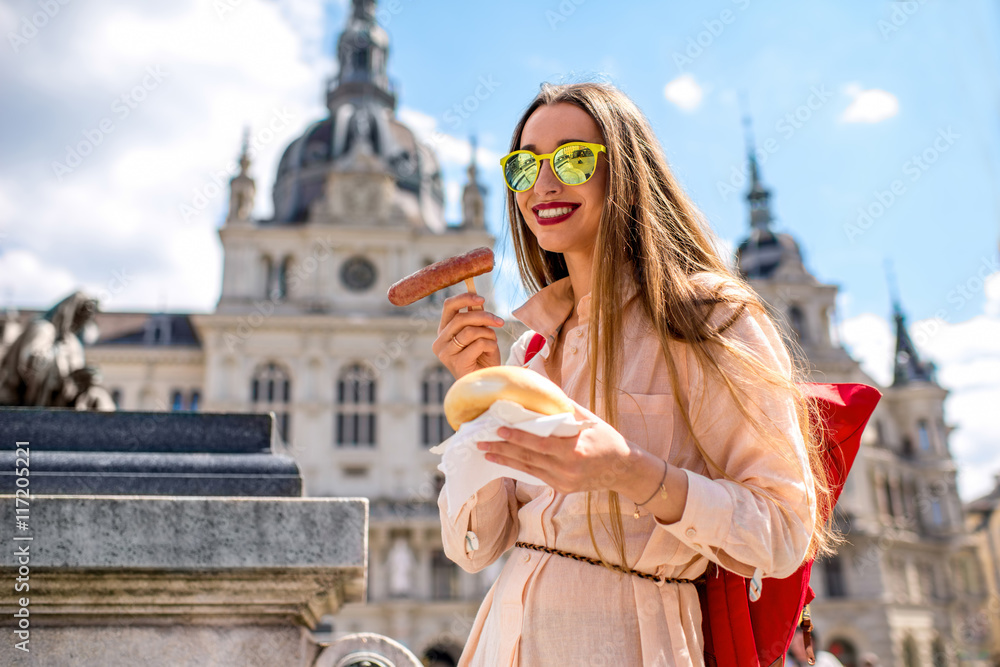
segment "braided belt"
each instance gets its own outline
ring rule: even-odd
[[[514,546],[522,548],[561,556],[590,564],[612,569],[625,574],[629,574],[658,583],[683,583],[694,584],[703,581],[703,576],[696,579],[686,579],[661,577],[629,568],[616,564],[606,564],[599,560],[585,556],[544,546],[518,541]]]

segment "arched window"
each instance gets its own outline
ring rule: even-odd
[[[828,597],[843,597],[847,596],[846,583],[844,578],[841,557],[838,553],[824,560],[824,575],[826,591]]]
[[[273,286],[275,269],[271,257],[265,255],[262,259],[265,280],[264,291],[264,295],[267,299],[271,297],[272,287]]]
[[[184,409],[183,398],[183,393],[179,390],[173,390],[171,398],[171,411],[180,411]]]
[[[909,436],[904,436],[902,439],[902,453],[904,457],[911,458],[915,455],[915,451],[913,447],[912,440]]]
[[[197,390],[192,390],[190,395],[189,410],[194,411],[198,411],[200,404],[200,392]]]
[[[421,441],[424,446],[431,447],[440,443],[452,435],[454,431],[448,423],[443,410],[443,402],[444,396],[454,380],[450,372],[442,366],[436,366],[428,371],[424,376],[422,383],[421,396]]]
[[[111,391],[111,397],[117,409],[121,409],[122,405],[122,391],[116,388]]]
[[[251,400],[255,412],[275,412],[279,434],[284,442],[289,442],[289,420],[290,382],[288,374],[282,367],[275,363],[271,362],[258,366],[254,374],[251,385]]]
[[[928,422],[925,420],[919,420],[917,424],[918,432],[918,439],[921,451],[931,451],[931,444],[928,427]]]
[[[897,514],[897,510],[895,506],[895,501],[892,486],[890,479],[887,476],[884,480],[884,489],[886,500],[886,507],[889,517],[895,518]]]
[[[788,312],[789,323],[795,335],[800,342],[805,342],[807,339],[807,334],[805,322],[805,317],[800,307],[796,305],[792,305]]]
[[[281,262],[278,267],[276,279],[276,284],[275,288],[276,294],[271,296],[275,300],[284,300],[287,296],[287,278],[291,262],[291,258],[286,256]]]
[[[907,636],[903,642],[903,657],[904,667],[920,667],[917,645],[912,636]]]
[[[431,572],[432,584],[431,588],[432,600],[452,600],[458,598],[458,584],[459,570],[457,565],[441,550],[437,550],[432,553]]]
[[[374,446],[376,442],[376,384],[370,370],[360,364],[352,364],[343,371],[337,381],[336,394],[335,438],[337,446]]]

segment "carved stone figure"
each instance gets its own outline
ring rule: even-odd
[[[107,392],[99,386],[99,377],[95,369],[86,367],[81,333],[92,322],[97,309],[97,301],[80,292],[75,292],[61,301],[45,315],[32,321],[9,347],[0,361],[0,405],[52,407],[74,407],[78,409],[114,410],[114,404]]]
[[[227,222],[248,222],[253,209],[256,189],[254,179],[250,177],[248,172],[251,161],[249,154],[249,132],[245,130],[240,160],[239,158],[240,172],[230,180],[230,204]]]
[[[394,541],[388,555],[388,563],[390,571],[389,592],[392,597],[404,597],[410,594],[412,587],[412,571],[416,561],[405,537],[397,537]]]

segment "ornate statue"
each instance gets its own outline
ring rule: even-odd
[[[248,221],[254,205],[255,191],[255,181],[249,176],[248,171],[251,161],[249,155],[249,132],[245,130],[239,163],[241,172],[230,180],[230,207],[227,221]]]
[[[389,592],[392,597],[405,597],[411,592],[412,586],[411,577],[415,559],[405,537],[397,537],[394,541],[388,555],[388,564],[390,569]]]
[[[78,409],[114,410],[114,404],[107,392],[98,385],[99,376],[96,370],[85,366],[83,346],[80,335],[92,322],[97,309],[97,301],[80,292],[75,292],[64,299],[43,316],[32,321],[9,347],[0,361],[0,405],[54,407],[74,407]]]

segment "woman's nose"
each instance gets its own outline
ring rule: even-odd
[[[556,177],[552,169],[550,159],[542,160],[539,166],[539,173],[534,186],[535,194],[545,194],[559,191],[563,184]]]

